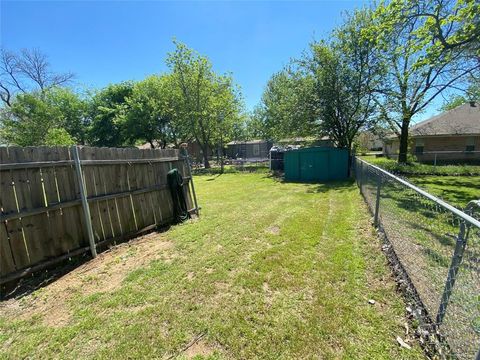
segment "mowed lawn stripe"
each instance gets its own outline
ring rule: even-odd
[[[126,276],[116,289],[89,293],[85,291],[94,279],[85,278],[82,288],[65,289],[76,294],[68,299],[69,321],[61,327],[46,325],[42,314],[33,313],[28,319],[16,320],[14,314],[0,315],[0,356],[7,358],[27,357],[96,358],[229,358],[246,359],[329,358],[399,359],[424,358],[420,349],[413,341],[411,350],[400,348],[396,342],[396,336],[404,337],[404,304],[395,287],[379,243],[371,228],[370,217],[354,184],[350,182],[323,184],[301,184],[283,183],[265,174],[227,174],[219,176],[199,176],[195,180],[202,211],[200,219],[173,227],[168,231],[151,237],[147,240],[173,243],[152,260],[144,263]],[[126,255],[135,260],[143,257],[132,242],[129,252],[119,258],[103,276],[109,276],[120,268]],[[35,298],[48,302],[54,302],[48,287],[20,300],[26,309]],[[375,305],[369,305],[368,299],[375,299]],[[114,249],[108,256],[117,256]]]

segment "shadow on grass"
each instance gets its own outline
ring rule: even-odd
[[[262,178],[268,178],[282,184],[292,184],[305,185],[307,193],[324,193],[329,191],[333,189],[340,191],[351,190],[355,180],[351,178],[344,180],[333,180],[321,182],[317,181],[311,181],[313,182],[305,181],[300,182],[298,181],[286,181],[283,176],[283,173],[279,172],[275,173],[271,173],[267,174]]]

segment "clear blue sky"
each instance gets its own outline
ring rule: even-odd
[[[341,23],[343,12],[363,5],[364,1],[258,2],[144,2],[84,1],[80,2],[64,1],[51,2],[41,1],[1,1],[1,42],[3,47],[12,50],[37,47],[47,54],[54,69],[58,71],[71,71],[75,73],[78,84],[90,87],[101,87],[107,84],[124,80],[139,80],[150,74],[166,71],[164,62],[167,52],[173,50],[172,37],[176,38],[210,58],[216,70],[220,72],[232,72],[237,83],[241,86],[247,109],[252,109],[259,101],[264,87],[270,76],[287,64],[290,58],[299,56],[311,40],[326,37],[335,26]]]

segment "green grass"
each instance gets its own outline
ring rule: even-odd
[[[380,167],[386,170],[394,173],[408,176],[413,175],[427,175],[450,176],[476,176],[480,175],[480,165],[469,165],[465,164],[457,165],[439,165],[435,166],[430,164],[425,164],[414,162],[406,164],[398,164],[396,160],[384,157],[366,156],[360,156],[364,160]]]
[[[435,166],[426,164],[414,163],[406,165],[400,165],[394,160],[382,157],[378,158],[371,156],[362,156],[361,158],[370,163],[383,168],[388,171],[407,177],[412,183],[424,189],[432,194],[461,209],[465,207],[470,200],[480,199],[480,170],[480,166],[470,165],[449,165]]]
[[[83,278],[82,289],[64,289],[72,295],[65,306],[70,314],[69,320],[60,327],[47,326],[44,320],[46,312],[21,320],[11,315],[0,315],[0,358],[80,358],[85,357],[108,358],[183,358],[196,353],[181,352],[192,340],[201,335],[204,350],[195,357],[253,359],[312,359],[407,359],[424,358],[421,349],[414,342],[412,350],[401,349],[395,341],[397,336],[405,337],[404,304],[395,287],[378,239],[373,234],[368,213],[355,185],[349,182],[314,185],[282,183],[264,173],[195,177],[201,210],[201,219],[173,227],[151,241],[168,241],[173,245],[164,250],[157,260],[145,263],[132,272],[112,291],[84,292],[97,279]],[[47,287],[20,301],[27,308],[32,301],[51,302],[56,295]],[[110,270],[121,270],[123,257]],[[127,256],[137,256],[140,264],[141,253],[130,251]],[[368,303],[369,298],[377,302],[373,305]]]
[[[412,176],[408,179],[416,185],[426,190],[432,194],[461,209],[465,207],[470,200],[480,200],[480,176]]]

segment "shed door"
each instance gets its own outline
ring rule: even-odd
[[[309,152],[300,154],[300,174],[301,180],[306,181],[328,180],[328,153],[324,151],[320,151],[318,152]]]

